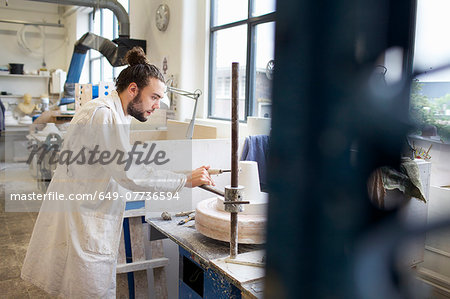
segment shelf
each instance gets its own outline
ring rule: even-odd
[[[24,95],[0,95],[0,99],[6,99],[10,98],[23,99]],[[32,99],[41,99],[41,96],[32,96]],[[49,97],[50,100],[54,100],[58,98],[56,97],[50,96],[52,97]]]
[[[24,96],[22,95],[0,95],[0,98],[21,98]]]
[[[5,77],[22,78],[46,78],[46,79],[50,78],[50,76],[36,75],[31,75],[9,74],[0,74],[0,77]]]

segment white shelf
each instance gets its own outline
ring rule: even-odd
[[[23,95],[0,95],[0,98],[22,98],[25,96]],[[38,96],[32,96],[32,99],[39,99],[42,97]],[[53,97],[49,97],[52,99],[53,99]]]
[[[22,78],[50,78],[50,76],[36,75],[31,75],[9,74],[4,74],[0,73],[0,77],[5,77]]]

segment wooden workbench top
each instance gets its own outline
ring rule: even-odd
[[[199,233],[195,228],[194,221],[191,221],[183,225],[178,225],[178,222],[186,217],[172,217],[172,220],[168,221],[163,220],[159,217],[146,219],[149,224],[163,234],[188,251],[191,255],[192,259],[206,269],[212,268],[226,277],[242,291],[246,295],[250,297],[257,298],[262,297],[263,287],[263,269],[251,269],[255,267],[240,265],[233,265],[232,270],[236,272],[248,271],[254,275],[253,279],[242,280],[231,273],[223,265],[223,260],[227,258],[230,252],[229,243],[216,240],[207,237]],[[252,252],[260,252],[264,249],[264,245],[248,244],[239,244],[239,255],[244,254],[248,254]],[[242,271],[235,271],[238,266],[242,267]]]

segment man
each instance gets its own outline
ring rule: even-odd
[[[65,161],[57,167],[46,194],[63,195],[64,200],[44,200],[37,219],[23,266],[21,277],[25,280],[29,281],[53,295],[77,298],[115,298],[115,269],[126,199],[134,196],[123,196],[131,191],[160,192],[165,191],[175,193],[184,186],[193,187],[205,184],[214,185],[205,166],[194,170],[189,176],[162,170],[156,170],[150,165],[135,163],[130,154],[129,125],[132,117],[144,122],[158,106],[165,91],[164,77],[156,67],[149,64],[142,49],[134,48],[128,52],[125,58],[129,66],[121,72],[116,82],[116,91],[109,96],[93,100],[83,105],[74,117],[66,135],[60,158]],[[88,200],[73,200],[84,196],[88,196]]]

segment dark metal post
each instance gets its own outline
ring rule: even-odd
[[[232,89],[231,94],[232,108],[231,112],[232,122],[231,126],[232,130],[231,135],[232,142],[231,159],[232,166],[231,177],[231,187],[234,188],[238,187],[238,150],[239,128],[239,94],[238,90],[239,80],[239,63],[234,62],[232,65]],[[238,212],[231,212],[230,215],[231,224],[230,239],[230,257],[235,258],[237,254],[238,250]]]
[[[404,103],[408,101],[410,83],[406,80],[399,84],[396,94],[391,91],[393,87],[373,88],[371,75],[381,53],[392,47],[399,47],[406,52],[413,46],[409,40],[411,19],[416,17],[410,14],[413,0],[365,1],[332,1],[287,0],[277,1],[275,51],[276,66],[273,77],[272,120],[270,143],[270,154],[267,171],[269,194],[266,253],[265,291],[264,298],[372,298],[394,298],[381,295],[382,291],[394,289],[380,283],[380,272],[363,273],[367,276],[361,280],[355,271],[359,247],[370,232],[389,227],[396,231],[400,225],[396,211],[382,211],[371,204],[367,191],[367,179],[374,169],[381,166],[399,167],[401,152],[408,129],[406,123],[408,108]],[[378,251],[390,265],[388,275],[395,280],[394,287],[404,286],[398,272],[394,272],[395,260],[384,251]],[[364,297],[360,293],[360,280],[379,292]],[[372,240],[379,246],[387,241],[387,237]],[[376,262],[368,256],[366,262],[371,265]]]

